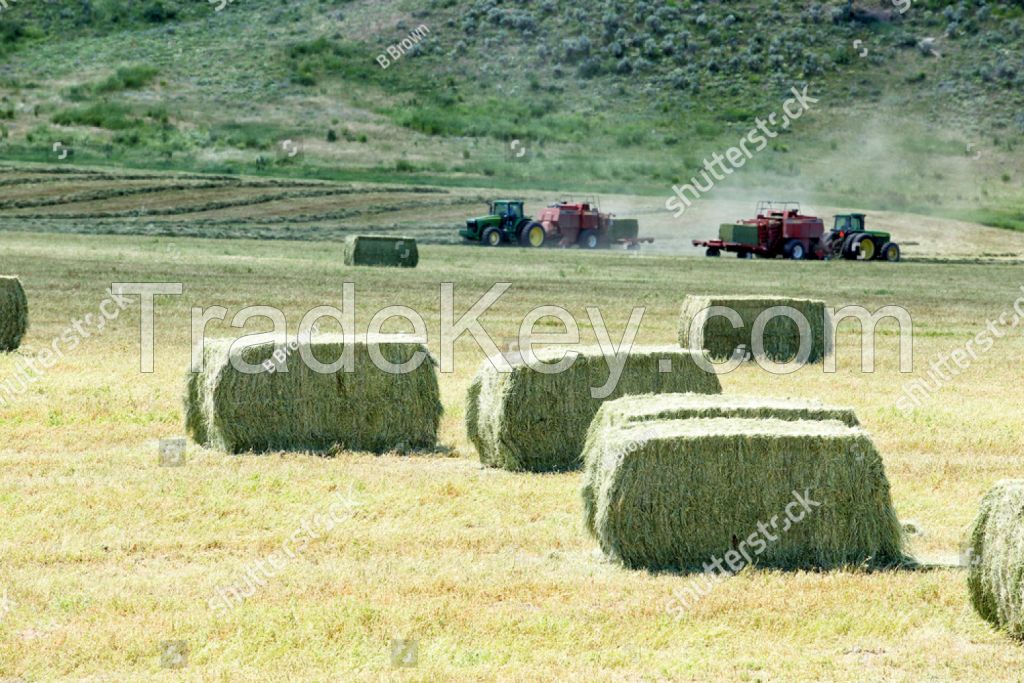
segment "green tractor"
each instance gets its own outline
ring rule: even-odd
[[[485,246],[496,247],[509,243],[525,246],[540,246],[544,244],[545,234],[543,226],[539,223],[524,215],[524,202],[520,200],[495,200],[489,206],[489,214],[485,216],[469,219],[465,228],[458,232],[465,241],[479,243]]]
[[[891,234],[887,232],[865,230],[865,214],[861,213],[835,215],[835,224],[827,237],[828,251],[831,258],[841,258],[849,260],[883,260],[891,262],[898,262],[902,256],[899,245],[891,240]]]

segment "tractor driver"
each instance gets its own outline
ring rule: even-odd
[[[506,229],[510,229],[515,226],[518,217],[516,213],[514,205],[511,204],[507,205],[506,213],[502,217],[502,227]]]

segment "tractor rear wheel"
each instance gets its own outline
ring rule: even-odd
[[[534,248],[538,248],[544,246],[546,235],[544,227],[539,222],[531,222],[524,227],[520,233],[519,240],[520,246]]]
[[[881,251],[881,257],[888,262],[899,262],[901,258],[901,253],[899,245],[895,243],[889,242],[884,244]]]
[[[784,254],[786,258],[794,260],[803,260],[806,255],[806,251],[802,241],[795,239],[791,239],[784,245]]]
[[[854,234],[847,237],[843,243],[840,252],[844,260],[856,260],[858,253],[857,245],[858,235]]]
[[[597,231],[592,229],[586,229],[588,230],[583,230],[579,238],[579,244],[582,249],[596,249],[599,245],[599,235]]]
[[[496,227],[490,227],[485,230],[482,235],[481,242],[484,246],[497,247],[501,245],[502,239],[502,233],[500,229]]]
[[[857,242],[857,260],[869,261],[874,260],[878,252],[875,244],[873,240],[870,236],[865,236]]]

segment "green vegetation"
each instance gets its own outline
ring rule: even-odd
[[[1024,10],[1019,3],[985,5],[920,1],[902,16],[866,14],[841,2],[803,4],[753,2],[553,0],[527,4],[480,0],[409,0],[397,8],[363,0],[332,0],[288,5],[272,0],[248,0],[217,7],[204,2],[97,0],[57,9],[46,3],[18,3],[5,13],[10,81],[0,85],[0,96],[32,104],[18,112],[5,151],[8,159],[47,160],[50,151],[39,134],[28,140],[36,114],[83,129],[60,133],[76,140],[76,161],[140,167],[344,179],[385,179],[406,182],[668,195],[671,185],[686,182],[713,153],[723,153],[768,113],[777,112],[791,87],[807,85],[821,103],[721,185],[859,206],[985,217],[1015,207],[1024,189],[1017,150],[1024,132],[1024,69],[1010,56],[1024,49]],[[286,138],[323,140],[328,130],[336,131],[332,147],[312,147],[296,158],[267,155]],[[174,127],[133,125],[131,113],[141,101],[161,103]],[[430,30],[384,70],[375,59],[423,24]],[[131,64],[110,68],[123,58],[125,40],[138,46]],[[941,60],[917,47],[924,37],[935,37]],[[508,153],[514,139],[530,150],[524,164]]]

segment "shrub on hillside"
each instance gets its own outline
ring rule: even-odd
[[[175,19],[178,15],[177,9],[173,7],[169,7],[159,0],[146,4],[142,11],[142,15],[145,20],[151,23],[163,23]]]
[[[95,91],[99,93],[107,93],[126,90],[140,89],[150,84],[155,78],[158,73],[158,69],[148,65],[140,64],[120,67],[113,75],[95,86]]]

